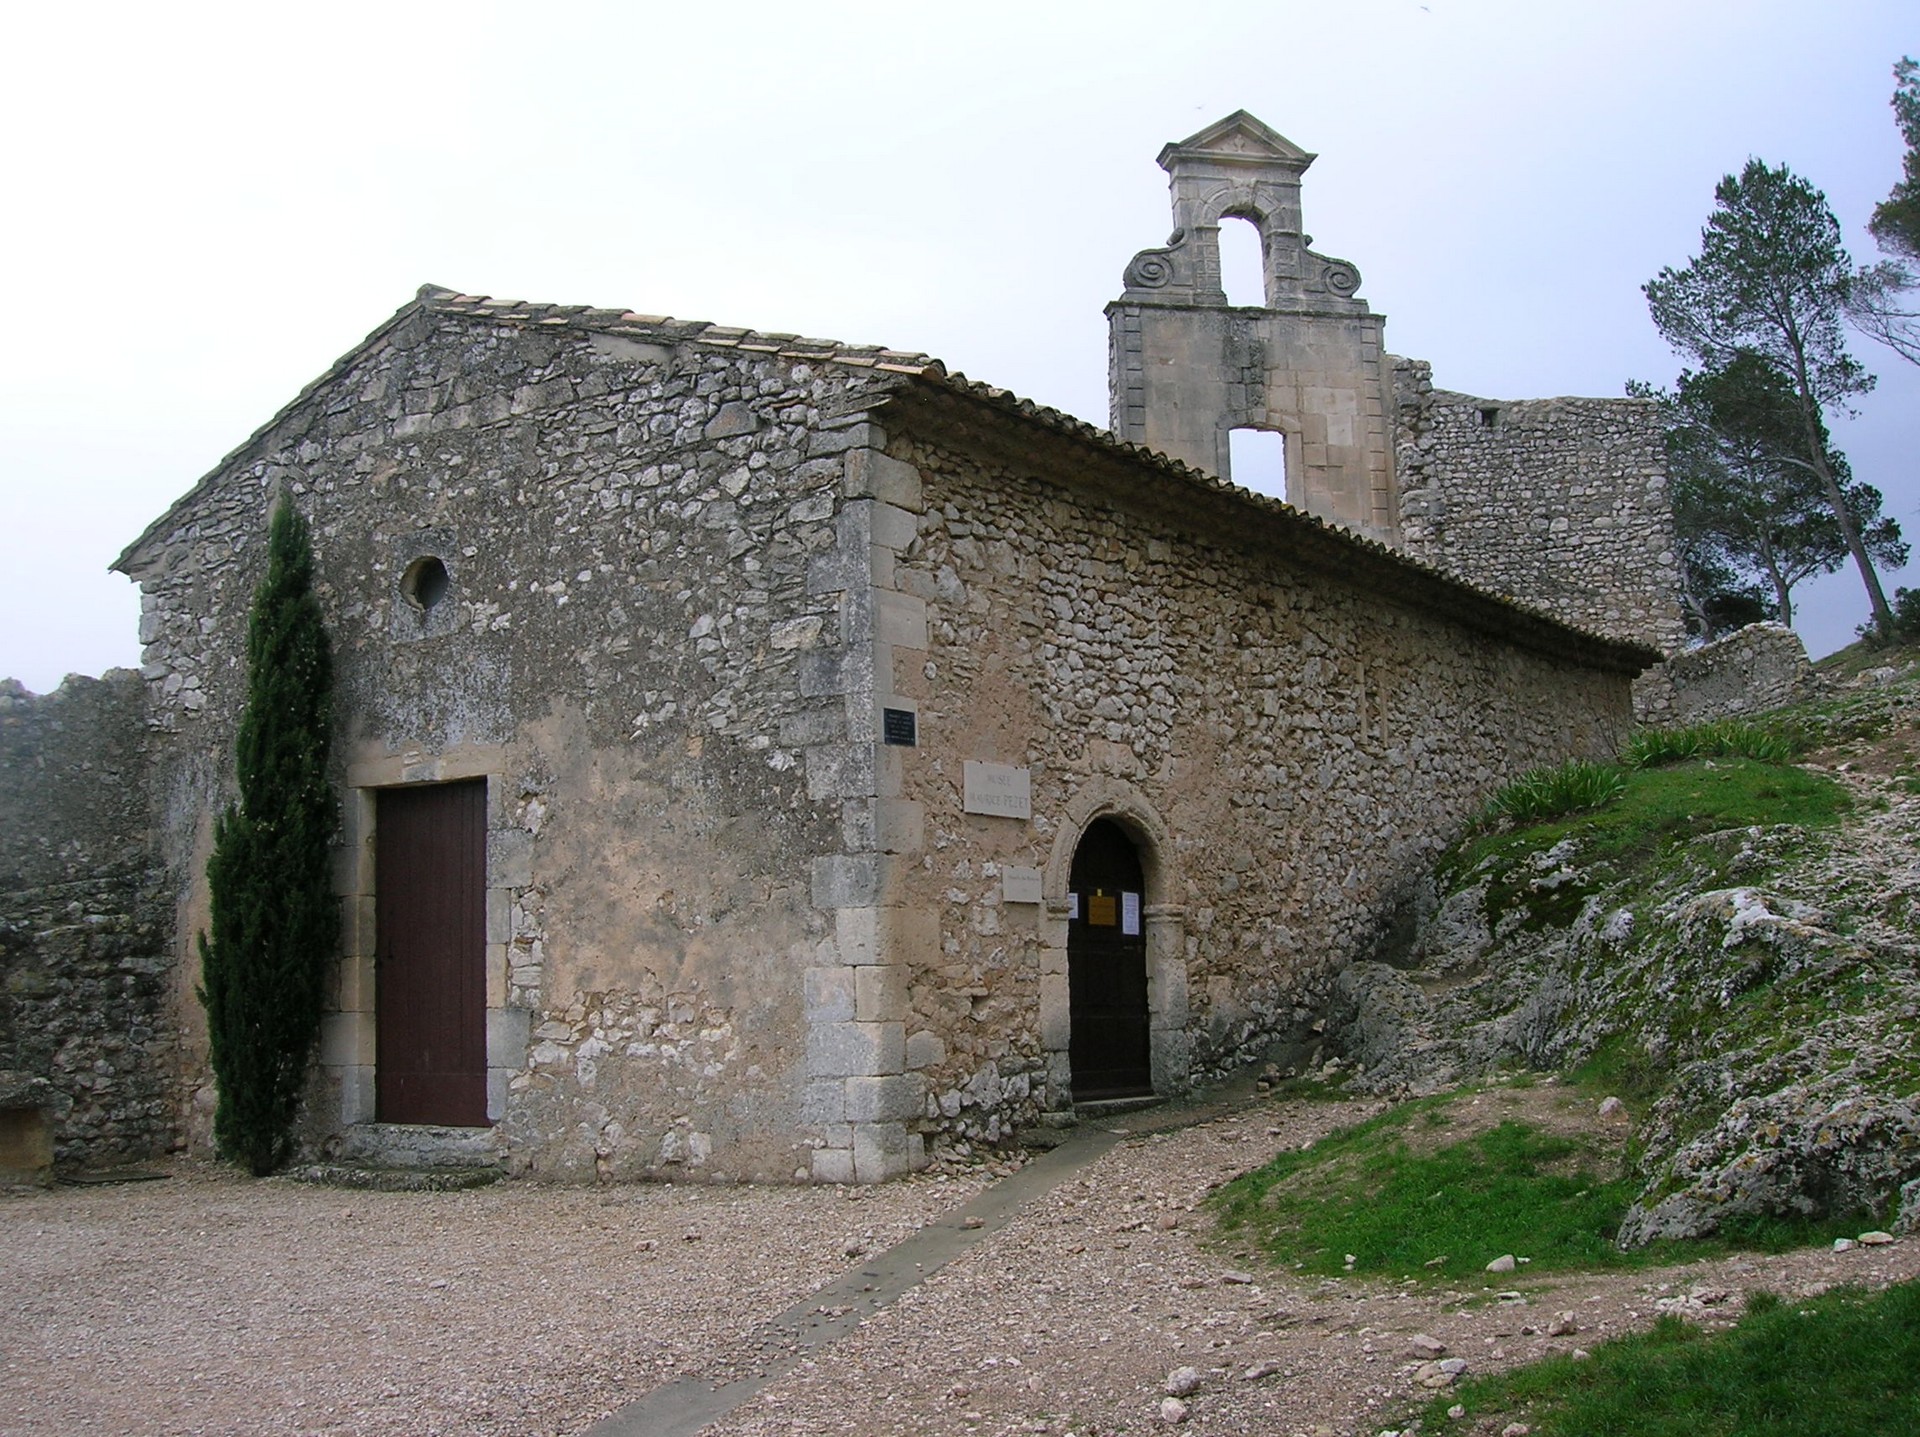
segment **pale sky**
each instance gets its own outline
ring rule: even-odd
[[[1920,10],[1909,0],[1618,0],[1606,5],[1458,0],[913,3],[344,3],[299,7],[187,3],[15,6],[1,26],[7,78],[0,90],[0,260],[11,339],[0,352],[0,671],[45,692],[65,674],[138,663],[136,588],[105,567],[147,522],[426,282],[507,298],[615,307],[932,352],[953,368],[1105,425],[1105,306],[1133,252],[1163,242],[1171,223],[1158,149],[1241,107],[1321,157],[1306,177],[1306,221],[1320,251],[1354,261],[1394,352],[1431,360],[1438,385],[1501,399],[1619,393],[1630,376],[1669,383],[1681,365],[1652,330],[1638,286],[1695,254],[1716,181],[1755,154],[1824,188],[1859,260],[1877,257],[1864,222],[1898,176],[1901,145],[1888,106],[1893,62],[1920,49]],[[1920,370],[1861,339],[1855,352],[1882,380],[1835,438],[1920,542]],[[1851,570],[1800,590],[1802,632],[1817,655],[1849,641],[1867,606]],[[1920,588],[1920,565],[1887,580]]]

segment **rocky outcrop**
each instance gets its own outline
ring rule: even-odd
[[[1623,1246],[1709,1234],[1748,1219],[1861,1216],[1920,1231],[1920,781],[1913,776],[1912,731],[1898,724],[1859,761],[1828,754],[1856,797],[1853,815],[1836,830],[1767,825],[1711,833],[1654,858],[1621,865],[1589,857],[1579,831],[1552,844],[1509,843],[1431,891],[1412,947],[1393,961],[1353,965],[1341,977],[1329,1026],[1336,1046],[1362,1072],[1357,1084],[1374,1092],[1427,1091],[1516,1064],[1562,1070],[1601,1057],[1635,1065],[1647,1079],[1636,1141],[1644,1190],[1618,1235]],[[1825,718],[1828,731],[1844,734],[1911,711],[1889,701],[1884,678],[1860,700],[1866,719]]]

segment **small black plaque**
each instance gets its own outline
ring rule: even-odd
[[[913,711],[891,708],[883,708],[883,738],[886,745],[917,746],[916,715]]]

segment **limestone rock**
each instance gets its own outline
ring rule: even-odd
[[[1364,1069],[1354,1090],[1388,1094],[1423,1092],[1518,1063],[1544,1069],[1577,1066],[1605,1042],[1641,1048],[1671,1075],[1664,1095],[1639,1113],[1610,1096],[1599,1111],[1607,1121],[1636,1122],[1643,1193],[1617,1235],[1623,1245],[1710,1235],[1729,1217],[1895,1212],[1889,1233],[1920,1233],[1920,1103],[1905,1076],[1920,1029],[1920,948],[1899,905],[1918,881],[1911,835],[1920,817],[1920,797],[1895,790],[1817,844],[1795,825],[1743,827],[1700,836],[1660,865],[1626,869],[1586,860],[1576,836],[1539,848],[1501,847],[1430,900],[1401,958],[1349,966],[1334,986],[1327,1039]],[[1911,689],[1858,689],[1830,721],[1840,736],[1863,724],[1910,723]],[[1742,995],[1764,988],[1783,1006],[1803,1001],[1816,1018],[1784,1032],[1756,1026],[1770,1009],[1739,1005]],[[1733,1021],[1700,1023],[1700,1013],[1726,1012]],[[1834,998],[1835,994],[1874,992],[1873,1002]],[[1859,980],[1835,988],[1841,972]]]
[[[1446,1358],[1441,1360],[1422,1363],[1414,1370],[1413,1379],[1417,1385],[1436,1390],[1451,1386],[1468,1367],[1466,1360],[1459,1358]]]

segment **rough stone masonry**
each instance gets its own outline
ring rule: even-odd
[[[273,503],[297,504],[313,527],[322,604],[336,645],[342,951],[303,1132],[312,1152],[482,1148],[514,1172],[576,1181],[651,1176],[872,1181],[1075,1113],[1075,1033],[1089,1031],[1087,933],[1101,922],[1143,968],[1126,1013],[1144,1044],[1140,1090],[1171,1094],[1305,1034],[1334,974],[1369,948],[1425,863],[1489,789],[1531,765],[1610,751],[1630,723],[1630,682],[1656,655],[1659,512],[1633,410],[1599,407],[1506,428],[1520,471],[1592,469],[1583,511],[1615,513],[1621,568],[1595,603],[1524,606],[1408,554],[1472,532],[1467,496],[1507,486],[1450,448],[1452,405],[1381,354],[1351,266],[1316,269],[1274,167],[1298,180],[1303,154],[1242,115],[1183,144],[1219,173],[1173,266],[1208,252],[1204,225],[1253,208],[1297,298],[1285,390],[1268,384],[1288,309],[1229,316],[1239,420],[1258,410],[1299,448],[1300,504],[1260,498],[1223,481],[1205,455],[1165,454],[948,373],[926,356],[607,310],[502,302],[429,287],[295,399],[142,534],[117,561],[143,588],[144,807],[167,911],[146,1070],[184,1140],[203,1146],[211,1093],[193,983],[213,817],[232,794],[231,746],[244,691],[244,622]],[[395,797],[460,787],[481,797],[478,866],[446,879],[473,902],[472,938],[396,955],[388,919],[409,892],[379,877],[401,846]],[[475,1001],[452,1018],[485,1122],[394,1116],[390,1074],[417,1057],[390,965],[418,962]],[[1087,834],[1104,823],[1124,837],[1140,886],[1093,902],[1073,877]],[[1115,331],[1150,336],[1179,310],[1136,259]],[[1116,342],[1116,397],[1154,394]],[[1440,497],[1413,536],[1408,494]],[[1217,311],[1202,282],[1181,303]]]

